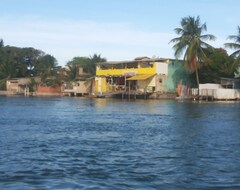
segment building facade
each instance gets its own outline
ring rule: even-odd
[[[141,57],[131,61],[126,61],[108,62],[98,63],[96,69],[95,88],[97,95],[108,94],[114,94],[126,92],[130,93],[134,93],[139,95],[148,93],[148,94],[161,91],[164,91],[165,87],[164,85],[165,83],[166,77],[168,73],[168,60],[159,58],[160,59],[152,59],[145,57]]]

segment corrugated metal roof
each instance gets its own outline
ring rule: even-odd
[[[146,74],[142,75],[136,75],[129,78],[126,80],[146,80],[151,77],[155,75],[156,74]]]
[[[169,59],[161,58],[156,58],[154,59],[145,59],[137,60],[133,60],[127,61],[129,60],[123,61],[113,61],[105,62],[95,63],[101,65],[107,64],[111,65],[112,63],[113,65],[120,64],[134,63],[145,62],[167,62],[168,60]]]

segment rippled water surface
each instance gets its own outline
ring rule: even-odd
[[[46,98],[0,97],[0,189],[6,190],[59,189],[111,189],[115,190],[138,189],[164,189],[169,190],[202,189],[240,189],[240,102],[218,102],[200,103],[153,100],[124,101],[120,100],[72,98]]]

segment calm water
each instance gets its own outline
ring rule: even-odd
[[[138,189],[164,189],[169,190],[202,189],[240,189],[240,103],[224,102],[199,103],[151,100],[146,101],[140,100],[131,102],[119,100],[71,98],[48,98],[0,97],[0,189],[8,190],[57,189],[111,189],[115,190]]]

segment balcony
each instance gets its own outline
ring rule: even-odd
[[[154,67],[150,68],[134,68],[118,69],[105,69],[97,70],[96,72],[96,76],[125,76],[130,75],[130,76],[134,75],[143,74],[155,74],[156,72],[156,68]]]

